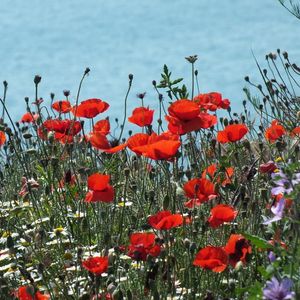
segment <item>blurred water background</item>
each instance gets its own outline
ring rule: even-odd
[[[299,63],[300,53],[299,41],[300,31],[300,22],[281,7],[277,0],[111,0],[53,0],[49,1],[29,0],[0,0],[1,17],[0,22],[0,80],[7,80],[9,85],[7,99],[8,107],[16,121],[25,111],[24,97],[28,96],[33,102],[34,94],[33,78],[35,74],[41,74],[40,96],[49,101],[51,92],[55,93],[55,99],[64,99],[62,91],[66,89],[71,90],[71,100],[74,101],[79,81],[86,67],[90,67],[91,71],[90,75],[84,83],[80,99],[96,97],[109,102],[111,106],[108,115],[120,118],[123,114],[123,101],[127,86],[129,72],[134,75],[133,87],[129,99],[130,109],[140,105],[136,93],[147,92],[145,103],[155,108],[158,100],[151,83],[153,79],[159,81],[163,64],[167,64],[172,71],[175,77],[185,77],[190,88],[190,66],[183,58],[188,55],[198,54],[199,59],[197,63],[201,92],[219,91],[232,101],[234,110],[238,110],[244,97],[242,89],[245,85],[244,76],[249,75],[253,78],[259,79],[251,49],[260,62],[264,62],[264,55],[279,48],[288,51],[292,60]]]

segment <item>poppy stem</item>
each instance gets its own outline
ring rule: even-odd
[[[127,90],[124,102],[124,117],[123,122],[121,126],[121,130],[118,140],[119,143],[120,141],[123,133],[126,120],[127,112],[127,101],[129,94],[129,93],[131,89],[133,79],[133,75],[131,74],[129,74],[129,83],[128,90]]]

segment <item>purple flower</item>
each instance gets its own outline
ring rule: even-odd
[[[273,251],[270,251],[268,255],[268,257],[271,263],[273,263],[276,259],[276,257]]]
[[[274,222],[278,221],[282,219],[285,206],[285,199],[283,198],[281,198],[279,202],[278,202],[276,206],[272,206],[271,209],[272,213],[274,214],[273,218],[269,219],[267,219],[262,223],[265,225],[267,225],[273,222]]]
[[[290,179],[281,171],[274,173],[271,175],[274,180],[274,182],[276,186],[272,188],[271,192],[272,192],[273,195],[284,194],[290,194],[293,190],[294,185],[296,185],[300,183],[300,173],[298,173],[294,174],[293,179]]]
[[[280,282],[274,277],[270,280],[272,281],[267,281],[266,286],[263,290],[263,299],[268,300],[282,300],[293,299],[295,293],[291,291],[291,290],[293,283],[290,279],[286,278],[285,278]]]

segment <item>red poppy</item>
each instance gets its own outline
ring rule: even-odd
[[[109,184],[110,178],[110,176],[97,173],[94,174],[88,177],[88,186],[89,190],[87,194],[86,193],[85,201],[88,202],[112,202],[114,198],[114,191],[113,187]]]
[[[18,289],[15,296],[20,300],[46,300],[50,299],[50,296],[46,294],[42,294],[41,292],[37,291],[34,290],[36,289],[32,286],[22,286],[18,288]]]
[[[0,146],[3,146],[6,141],[6,136],[4,132],[2,131],[0,131]]]
[[[206,110],[215,111],[220,108],[227,109],[230,105],[230,101],[227,99],[222,99],[222,95],[220,93],[214,92],[210,92],[212,93],[201,94],[197,95],[193,100],[200,108]]]
[[[285,128],[281,125],[279,124],[277,120],[273,120],[270,127],[267,128],[265,132],[265,137],[268,141],[272,143],[274,142],[286,133],[286,132]]]
[[[174,135],[166,132],[159,135],[152,133],[151,135],[143,134],[137,134],[129,138],[127,142],[128,147],[134,152],[140,155],[156,160],[170,160],[176,155],[177,151],[181,144],[179,140],[177,135]]]
[[[298,136],[299,138],[300,134],[300,126],[295,128],[291,131],[290,135],[293,136],[291,137]]]
[[[239,261],[240,261],[244,264],[247,262],[252,251],[249,241],[245,239],[245,237],[239,234],[232,234],[229,239],[224,249],[228,255],[229,257],[229,262],[234,268]]]
[[[222,272],[227,268],[228,262],[228,256],[226,252],[224,251],[222,247],[218,247],[208,246],[199,251],[196,256],[194,260],[193,265],[202,267],[202,268],[211,270],[214,272]]]
[[[176,101],[169,106],[168,110],[169,114],[165,118],[169,123],[168,128],[173,134],[177,134],[181,135],[197,130],[201,129],[205,129],[211,127],[217,123],[217,118],[204,112],[200,112],[200,109],[196,103],[190,100],[186,99],[182,99]]]
[[[108,268],[108,256],[103,256],[105,257],[90,257],[86,260],[82,261],[82,266],[87,270],[92,273],[96,275],[101,275],[101,274],[106,272]]]
[[[234,173],[234,168],[232,167],[225,168],[225,170],[224,172],[220,172],[222,171],[217,169],[220,167],[216,164],[211,164],[213,165],[210,165],[204,170],[202,174],[202,178],[206,178],[208,176],[212,181],[216,180],[217,182],[221,182],[222,186],[226,186],[226,185],[231,183],[231,179]],[[217,174],[217,178],[216,176]]]
[[[247,126],[244,124],[233,124],[225,127],[223,131],[219,131],[217,135],[217,141],[221,143],[235,142],[240,140],[247,134],[248,130]]]
[[[132,113],[132,116],[128,118],[128,121],[141,127],[148,126],[152,124],[153,118],[154,110],[150,110],[149,107],[145,108],[146,107],[137,107],[139,108],[135,108]]]
[[[74,136],[80,132],[82,128],[81,122],[67,119],[63,120],[57,119],[50,119],[43,122],[42,127],[46,129],[48,131],[52,131],[66,135]]]
[[[269,161],[269,162],[262,164],[259,166],[259,171],[262,173],[268,173],[270,174],[274,172],[277,168],[276,164],[272,161]]]
[[[110,123],[108,119],[102,119],[104,120],[100,120],[96,122],[93,128],[94,133],[95,132],[99,132],[104,135],[106,135],[110,133]]]
[[[199,204],[214,199],[217,195],[216,191],[215,190],[215,185],[210,181],[204,178],[196,178],[187,182],[184,186],[185,195],[189,198],[192,199],[197,199]],[[197,200],[196,203],[197,205]]]
[[[167,211],[162,211],[152,216],[148,217],[148,221],[149,225],[158,230],[168,230],[172,228],[177,227],[182,225],[184,220],[181,214],[172,214],[170,211],[166,210]]]
[[[78,106],[73,106],[72,110],[73,114],[77,117],[89,118],[93,118],[99,114],[104,112],[109,108],[109,104],[104,101],[100,99],[92,98],[81,102]]]
[[[72,109],[71,103],[67,100],[59,100],[61,101],[57,101],[52,104],[52,108],[60,113],[64,113],[63,114],[70,112]]]
[[[161,246],[155,242],[156,237],[154,233],[133,233],[130,237],[130,244],[128,248],[128,254],[132,259],[145,261],[146,260],[148,255],[155,257],[159,256],[159,255],[161,251]]]
[[[112,147],[107,138],[104,134],[99,131],[95,131],[91,133],[90,134],[90,135],[86,137],[93,147],[104,152],[112,154],[120,151],[124,149],[127,145],[127,143],[121,144],[114,147]]]
[[[39,117],[39,115],[33,112],[28,112],[24,114],[21,119],[20,122],[25,123],[34,123]]]
[[[210,216],[208,220],[209,224],[212,228],[216,228],[226,222],[230,222],[234,220],[235,219],[237,215],[237,211],[232,206],[223,204],[219,204],[212,208],[210,212]]]

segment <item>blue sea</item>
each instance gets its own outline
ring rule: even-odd
[[[275,0],[105,0],[53,0],[49,1],[31,0],[1,0],[0,37],[0,80],[7,80],[8,84],[7,104],[13,117],[17,121],[25,111],[24,97],[28,96],[34,102],[34,87],[33,80],[35,73],[42,76],[39,94],[49,104],[50,92],[55,93],[55,100],[64,99],[63,90],[67,89],[71,90],[71,101],[75,100],[78,84],[86,66],[92,70],[84,83],[80,99],[93,98],[100,98],[110,103],[111,107],[108,113],[111,117],[121,117],[123,113],[123,103],[128,83],[128,73],[134,74],[133,86],[128,100],[130,109],[140,105],[137,93],[147,92],[145,103],[151,107],[157,107],[157,97],[151,83],[155,80],[159,81],[163,65],[167,64],[175,77],[184,77],[189,89],[191,82],[191,67],[183,57],[196,54],[199,58],[196,67],[199,72],[200,92],[218,91],[231,100],[234,109],[239,110],[243,98],[244,76],[247,75],[259,81],[259,76],[252,53],[252,50],[260,63],[264,64],[264,55],[277,49],[288,50],[291,59],[297,63],[300,59],[300,21],[291,15]]]

